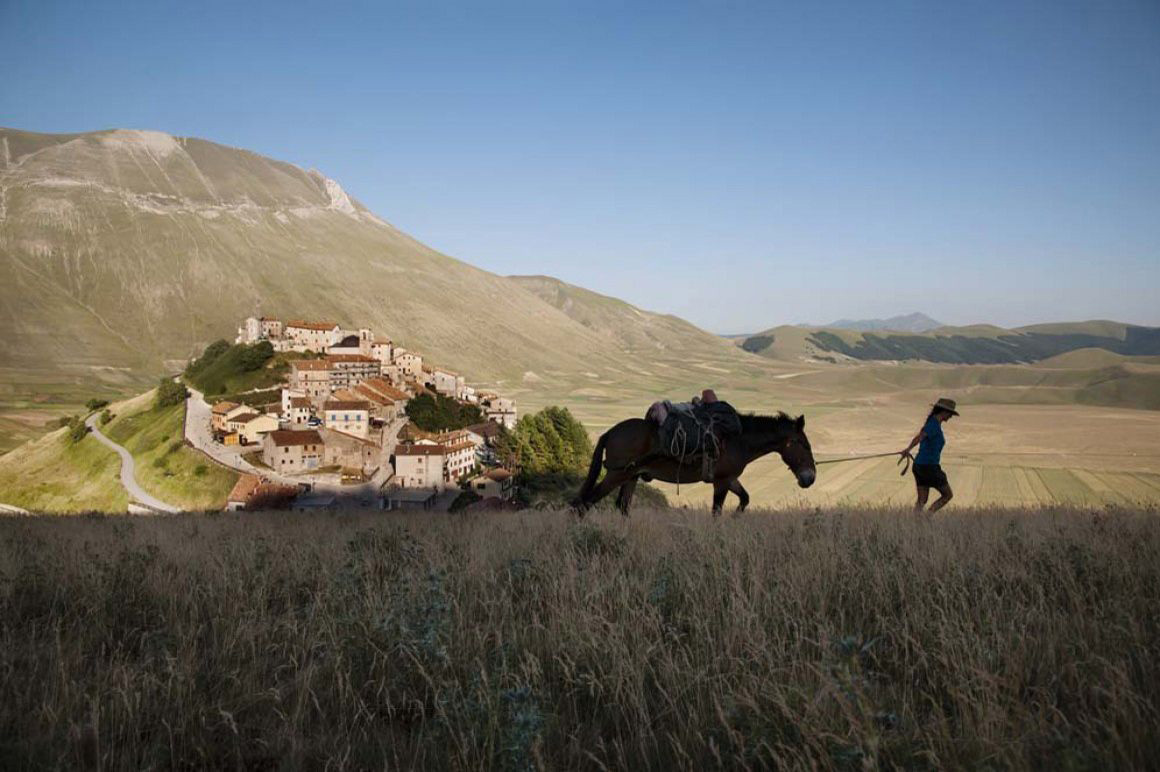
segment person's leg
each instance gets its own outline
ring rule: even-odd
[[[929,512],[936,512],[945,506],[953,497],[953,492],[948,483],[944,483],[936,489],[940,492],[940,498],[933,503]]]
[[[917,512],[923,510],[928,500],[930,488],[922,485],[916,485],[917,499],[913,510]]]

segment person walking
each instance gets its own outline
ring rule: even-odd
[[[949,484],[947,476],[941,466],[941,454],[945,441],[942,424],[958,414],[955,401],[944,397],[939,399],[934,404],[922,428],[900,455],[905,458],[916,444],[920,448],[914,459],[912,469],[916,483],[917,498],[914,509],[918,512],[924,509],[928,500],[930,489],[933,488],[940,492],[940,498],[932,504],[929,511],[933,513],[944,507],[953,497],[953,492]]]

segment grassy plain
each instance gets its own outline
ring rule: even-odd
[[[914,363],[886,365],[834,364],[805,361],[734,365],[694,360],[681,369],[641,358],[638,370],[615,382],[580,376],[560,380],[549,388],[518,390],[521,410],[527,412],[548,404],[565,404],[596,436],[621,419],[642,415],[652,399],[684,400],[708,386],[741,410],[767,413],[779,410],[807,415],[807,431],[817,460],[900,450],[920,427],[929,404],[942,395],[958,399],[964,415],[948,424],[944,464],[956,493],[956,507],[975,503],[1036,506],[1043,504],[1153,504],[1160,501],[1160,411],[1136,409],[1139,388],[1150,388],[1133,376],[1126,380],[1134,385],[1104,405],[1076,404],[1095,388],[1109,388],[1089,366],[1105,367],[1108,361],[1081,354],[1038,366],[951,366]],[[818,483],[806,492],[798,489],[778,457],[756,461],[741,479],[757,504],[769,506],[807,506],[845,504],[903,504],[913,496],[913,478],[900,478],[893,459],[821,466]],[[711,497],[709,486],[675,486],[658,485],[674,504],[704,505]],[[1134,359],[1131,368],[1160,377],[1160,366]]]
[[[1160,520],[1153,512],[977,509],[921,519],[896,510],[831,509],[712,519],[703,511],[642,512],[627,520],[605,511],[579,523],[561,512],[523,512],[478,517],[352,513],[0,520],[0,758],[16,768],[455,768],[459,769],[958,768],[1144,769],[1160,766]]]

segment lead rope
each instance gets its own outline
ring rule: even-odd
[[[896,465],[905,463],[899,476],[905,476],[910,468],[914,456],[908,451],[904,454],[900,454],[896,452],[892,452],[876,454],[853,456],[842,458],[819,461],[815,461],[815,466],[824,464],[839,463],[860,460],[900,456]]]

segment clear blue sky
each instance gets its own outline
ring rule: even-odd
[[[684,317],[717,332],[747,332],[779,323],[924,311],[947,322],[1012,324],[1099,317],[1160,324],[1160,6],[1159,2],[663,3],[325,3],[308,9],[289,3],[0,1],[0,124],[51,133],[128,126],[207,138],[322,170],[380,215],[440,250],[498,273],[544,273]]]

